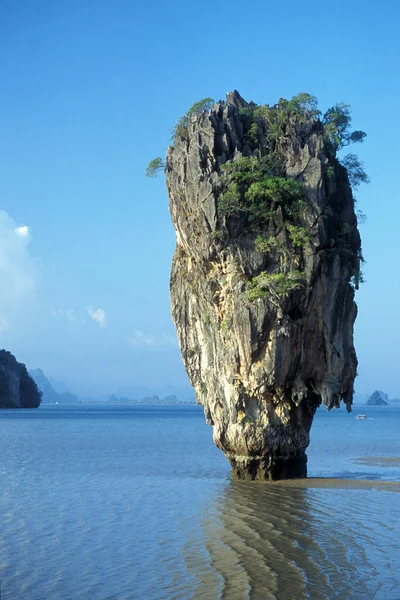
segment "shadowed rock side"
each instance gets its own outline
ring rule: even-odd
[[[356,315],[353,286],[349,282],[359,268],[360,242],[352,194],[346,171],[334,157],[326,158],[322,124],[309,113],[287,117],[277,136],[269,135],[267,122],[260,122],[249,131],[248,115],[255,106],[245,102],[236,91],[227,95],[227,100],[190,119],[186,135],[177,137],[167,153],[166,170],[171,216],[178,240],[171,271],[171,304],[184,364],[208,423],[213,426],[214,441],[230,461],[233,474],[242,479],[282,479],[307,476],[306,450],[315,409],[322,403],[329,408],[338,407],[342,398],[350,411],[357,363],[353,342],[353,325]],[[279,158],[282,177],[302,184],[303,200],[294,202],[255,198],[252,208],[221,208],[228,197],[226,163],[238,163],[245,156]]]
[[[42,396],[35,382],[28,373],[24,364],[18,362],[13,354],[3,349],[0,352],[0,409],[7,408],[36,408],[40,405]]]

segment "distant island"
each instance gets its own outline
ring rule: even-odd
[[[29,371],[29,375],[35,382],[38,389],[42,396],[42,405],[53,404],[63,405],[80,404],[109,404],[132,405],[166,405],[195,404],[194,398],[186,401],[182,401],[174,394],[168,395],[162,398],[158,395],[146,396],[140,399],[132,399],[125,396],[118,396],[113,394],[109,397],[96,398],[86,397],[80,397],[68,391],[61,392],[57,392],[55,388],[56,386],[62,389],[67,389],[66,384],[61,384],[47,377],[42,370],[38,368]]]
[[[34,369],[29,371],[30,376],[32,377],[41,393],[42,393],[42,404],[74,404],[79,403],[79,398],[75,395],[69,392],[57,393],[52,385],[41,369]]]
[[[367,405],[376,406],[387,406],[388,404],[388,395],[383,392],[384,391],[376,390],[370,397],[367,402]]]
[[[179,405],[188,404],[193,405],[197,403],[194,400],[182,401],[178,399],[176,395],[169,395],[163,398],[161,398],[157,395],[145,397],[139,400],[131,399],[123,397],[118,398],[113,394],[106,403],[109,404],[121,404],[144,405]]]
[[[35,382],[28,372],[25,365],[19,362],[12,353],[4,349],[0,350],[0,409],[19,408],[37,408],[40,404],[42,399],[42,395]]]

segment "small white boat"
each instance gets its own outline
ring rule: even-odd
[[[367,416],[363,414],[358,414],[360,415],[356,415],[356,419],[361,420],[366,420],[367,418]]]

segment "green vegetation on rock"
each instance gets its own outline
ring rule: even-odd
[[[274,215],[278,205],[290,216],[296,212],[305,200],[305,195],[301,184],[293,179],[288,179],[280,175],[283,171],[278,155],[261,156],[256,154],[250,157],[243,157],[233,162],[227,163],[221,167],[224,174],[223,183],[224,188],[218,200],[218,210],[221,215],[228,216],[246,213],[250,223],[257,224],[265,223],[268,219]]]
[[[300,225],[296,225],[288,223],[287,222],[286,227],[289,232],[289,236],[293,246],[297,247],[301,247],[305,244],[311,242],[311,236],[309,231]]]
[[[150,161],[146,169],[146,177],[148,177],[153,178],[157,176],[159,172],[165,168],[165,164],[160,156]]]
[[[198,115],[205,111],[209,111],[214,103],[214,99],[207,97],[194,103],[185,114],[179,117],[175,126],[172,133],[172,141],[174,141],[176,137],[183,139],[187,139],[189,121],[192,116]]]
[[[355,154],[349,153],[340,161],[342,165],[346,168],[350,183],[353,189],[355,189],[362,183],[369,183],[369,179],[363,167],[363,164]]]
[[[334,155],[344,147],[354,143],[360,143],[364,141],[366,133],[360,130],[350,131],[351,121],[352,122],[350,105],[343,103],[338,103],[326,111],[322,119],[322,123],[324,127],[326,145]]]
[[[261,253],[272,254],[276,253],[281,254],[286,254],[287,248],[281,243],[277,237],[272,236],[268,237],[262,236],[258,236],[255,241],[255,250]]]
[[[337,153],[349,144],[363,142],[366,136],[362,130],[351,131],[351,112],[349,104],[339,103],[332,106],[322,116],[316,96],[303,92],[288,100],[281,98],[275,106],[250,104],[235,107],[243,129],[243,148],[228,161],[217,166],[220,176],[216,194],[217,214],[217,228],[210,232],[210,239],[219,247],[228,243],[233,231],[255,235],[254,248],[259,253],[269,255],[271,260],[275,260],[275,269],[286,269],[287,273],[261,273],[250,282],[247,293],[250,300],[274,294],[281,297],[300,287],[301,273],[297,268],[302,268],[305,247],[312,242],[311,224],[305,217],[308,198],[300,177],[296,179],[288,175],[286,169],[287,143],[296,136],[303,123],[311,121],[316,132],[322,133],[326,158],[323,164],[327,189],[342,177],[339,163],[345,168],[353,190],[369,180],[362,163],[355,154],[351,153],[339,159]],[[351,230],[357,227],[357,221],[344,227],[340,220],[331,221],[331,248],[336,247],[350,258],[353,285],[356,289],[363,278],[360,266],[363,260],[361,250],[352,247]],[[172,141],[188,139],[190,118],[212,109],[214,102],[212,98],[206,97],[193,104],[186,113],[179,118],[173,130]],[[150,162],[146,171],[147,176],[154,177],[165,168],[165,162],[159,157]],[[328,203],[321,218],[329,219],[331,208]],[[283,256],[286,266],[276,264],[278,257],[282,264]]]
[[[279,301],[293,291],[303,287],[304,272],[297,270],[290,270],[292,271],[277,273],[271,273],[263,272],[256,276],[248,283],[246,292],[248,297],[251,301],[261,298],[274,298]]]

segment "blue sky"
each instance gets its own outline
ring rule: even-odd
[[[88,0],[53,1],[3,0],[0,10],[0,129],[0,240],[3,248],[0,263],[0,345],[10,350],[30,368],[41,367],[49,375],[66,381],[78,393],[107,393],[134,383],[153,389],[187,385],[169,313],[169,268],[175,242],[163,180],[149,181],[144,175],[148,160],[165,153],[172,126],[194,101],[206,96],[224,99],[226,92],[237,88],[245,99],[265,104],[306,91],[318,97],[322,111],[339,100],[352,105],[354,127],[368,132],[366,143],[353,148],[363,161],[372,182],[358,191],[358,207],[368,215],[362,229],[366,282],[356,296],[359,309],[355,339],[360,364],[356,392],[366,394],[378,388],[400,398],[400,382],[396,379],[400,361],[400,319],[396,308],[400,292],[400,278],[397,266],[400,211],[398,179],[399,100],[400,6],[397,0],[323,3],[314,1],[259,2],[155,2]]]

